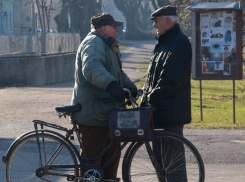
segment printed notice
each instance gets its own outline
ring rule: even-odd
[[[201,43],[201,48],[200,46],[201,54],[200,58],[201,64],[201,74],[214,74],[231,75],[231,65],[236,63],[236,15],[235,11],[229,10],[227,11],[217,11],[205,13],[200,13],[200,27],[201,37],[200,35]]]

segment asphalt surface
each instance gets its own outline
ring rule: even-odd
[[[54,107],[58,105],[69,105],[70,103],[74,81],[72,80],[67,82],[38,87],[8,87],[6,88],[0,87],[0,124],[1,128],[0,137],[0,156],[4,155],[10,145],[16,137],[25,132],[33,129],[33,125],[30,120],[38,119],[58,124],[70,128],[70,125],[68,119],[59,119],[55,112]],[[184,133],[185,137],[193,143],[199,151],[203,159],[205,166],[206,178],[205,182],[245,182],[245,130],[235,129],[207,129],[185,128]],[[149,61],[151,52],[154,46],[154,41],[147,42],[141,41],[131,42],[131,45],[122,51],[123,68],[130,78],[134,81],[145,76],[145,73],[137,70],[141,65]],[[0,182],[5,182],[5,165],[0,162]],[[119,169],[119,178],[121,175],[121,170]]]

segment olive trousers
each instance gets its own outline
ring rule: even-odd
[[[80,136],[83,142],[84,148],[85,146],[85,151],[87,155],[87,157],[92,158],[98,157],[110,142],[109,129],[109,127],[94,126],[90,126],[78,124],[78,128],[80,133]],[[107,167],[104,169],[105,179],[115,179],[117,176],[117,172],[120,159],[120,154],[122,153],[119,153],[114,159],[111,163],[109,163]],[[114,143],[110,149],[98,160],[91,163],[99,166],[103,166],[109,159],[118,149],[121,145],[120,143]],[[83,152],[80,146],[80,153],[82,161],[85,162],[84,155],[84,150]]]

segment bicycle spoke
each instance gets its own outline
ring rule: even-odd
[[[136,143],[130,150],[128,154],[124,164],[123,175],[124,182],[135,182],[147,180],[147,181],[176,182],[204,182],[204,169],[202,160],[198,152],[192,144],[187,140],[177,135],[165,132],[161,133],[156,135],[152,142],[148,142],[144,144],[140,143]]]
[[[38,148],[37,142],[35,134],[28,136],[23,138],[16,144],[14,149],[12,150],[8,161],[6,165],[7,175],[7,181],[10,182],[47,181],[56,182],[66,182],[68,175],[77,175],[77,170],[73,168],[59,168],[59,165],[76,165],[77,163],[76,158],[73,153],[69,146],[60,139],[59,138],[49,134],[39,134],[40,144],[40,150]],[[41,166],[39,151],[41,152],[42,163],[45,164],[45,168],[40,168]],[[49,170],[50,163],[56,167],[51,169],[53,170]]]

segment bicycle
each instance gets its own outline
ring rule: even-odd
[[[96,158],[88,158],[85,150],[72,114],[82,108],[78,103],[77,105],[59,106],[55,108],[60,118],[69,116],[73,127],[70,129],[54,124],[39,120],[33,120],[35,130],[27,132],[17,138],[10,146],[5,156],[2,156],[2,160],[6,165],[6,176],[7,182],[13,182],[18,181],[22,182],[41,181],[68,181],[99,182],[108,181],[115,182],[119,182],[121,178],[111,179],[105,179],[103,170],[123,148],[128,147],[123,158],[122,165],[122,177],[124,182],[158,181],[169,182],[181,181],[196,182],[204,182],[204,178],[205,174],[203,161],[198,151],[192,143],[185,138],[175,134],[159,130],[154,130],[154,137],[153,141],[147,142],[123,142],[121,146],[109,160],[101,167],[90,163],[99,159],[109,148],[111,144]],[[71,140],[75,139],[73,133],[77,136],[79,143],[85,154],[86,163],[82,163],[78,150]],[[178,143],[182,145],[184,150],[180,150],[177,146],[171,149],[172,142]],[[129,94],[129,100],[135,108],[135,100],[131,95],[129,90],[125,89]],[[156,147],[154,141],[160,141],[160,145],[165,145],[160,147]],[[67,132],[65,136],[57,132],[56,130]],[[186,173],[186,179],[182,180],[183,172]],[[54,129],[44,129],[44,127],[52,128]],[[80,176],[79,171],[83,171]]]

